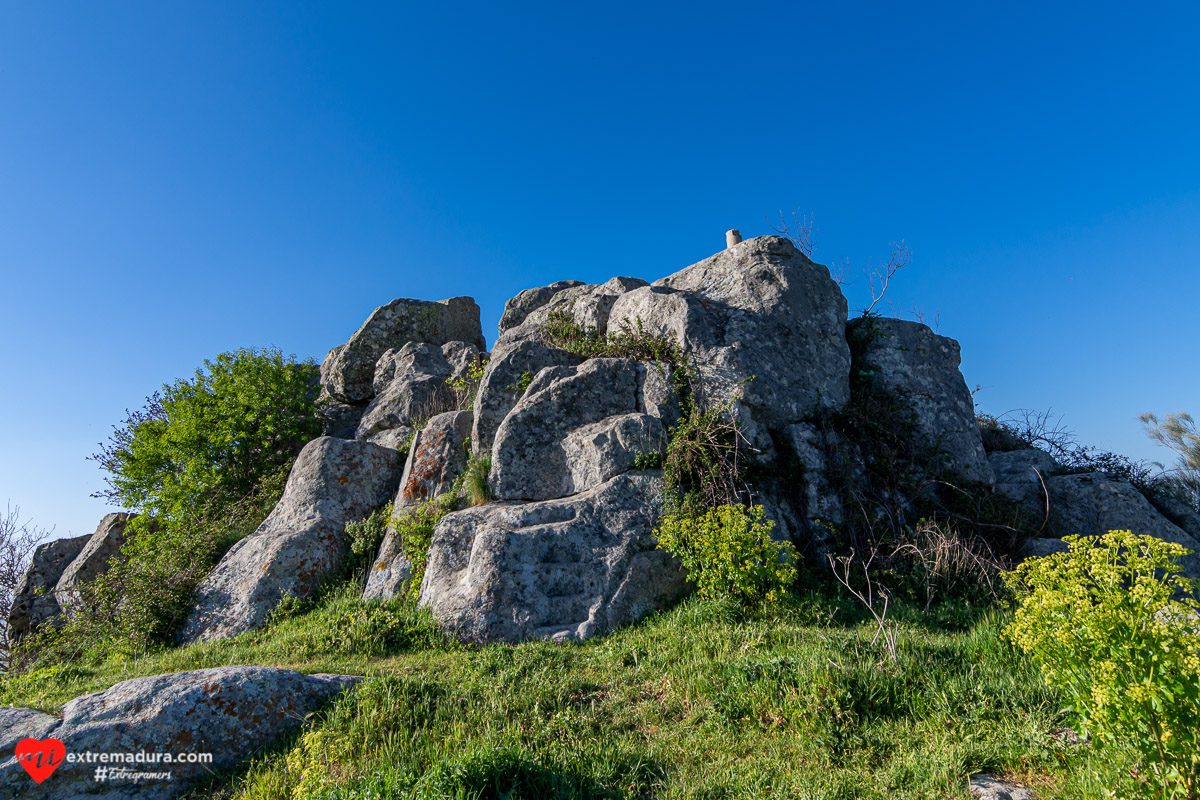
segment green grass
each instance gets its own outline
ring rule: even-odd
[[[633,797],[964,798],[967,775],[982,771],[1013,777],[1046,797],[1102,797],[1088,747],[1059,741],[1060,699],[1002,636],[1003,612],[942,605],[929,615],[899,608],[900,658],[894,666],[869,644],[874,628],[850,607],[818,596],[793,598],[771,610],[748,615],[730,606],[693,598],[669,612],[601,639],[572,647],[538,643],[468,647],[447,639],[409,602],[362,604],[349,587],[329,594],[313,609],[232,641],[196,645],[136,660],[44,670],[0,682],[0,702],[56,710],[68,699],[132,677],[229,664],[255,664],[371,676],[358,690],[335,703],[308,730],[196,795],[229,798],[556,797]]]

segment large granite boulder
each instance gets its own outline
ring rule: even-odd
[[[994,477],[985,453],[970,392],[960,371],[960,349],[957,341],[936,334],[924,324],[905,320],[868,317],[850,321],[846,333],[862,344],[857,367],[862,372],[874,371],[874,379],[899,395],[913,412],[917,438],[937,450],[943,466],[968,479],[991,484]]]
[[[267,667],[231,666],[128,680],[103,691],[79,697],[65,704],[61,719],[26,709],[0,708],[0,797],[45,800],[100,798],[107,800],[164,800],[182,794],[213,773],[227,770],[303,725],[306,717],[360,680],[351,676],[311,675]],[[60,740],[68,754],[130,753],[211,754],[210,763],[62,763],[38,785],[13,756],[16,742],[25,737]],[[130,773],[170,774],[162,777],[134,779],[119,772],[123,768]],[[97,766],[107,766],[107,780],[97,780]]]
[[[504,419],[525,393],[532,378],[544,368],[555,366],[569,366],[579,364],[582,359],[565,351],[549,348],[529,339],[503,348],[497,346],[486,366],[474,404],[475,413],[472,436],[472,449],[476,454],[491,452],[496,433]]]
[[[506,302],[498,327],[498,332],[501,336],[508,330],[521,324],[530,313],[546,305],[554,295],[565,289],[584,285],[581,281],[566,280],[556,282],[547,286],[528,289],[521,292]]]
[[[362,417],[366,410],[366,405],[353,405],[341,402],[324,393],[319,399],[318,411],[323,421],[323,428],[322,435],[345,439],[354,439]]]
[[[803,533],[814,532],[824,535],[829,532],[822,523],[842,523],[844,512],[834,486],[829,481],[829,469],[822,433],[810,423],[798,423],[785,427],[780,434],[779,447],[786,450],[787,460],[792,466],[793,484],[783,489],[792,500],[791,504],[797,513],[805,522]],[[793,535],[793,539],[799,539],[801,535]]]
[[[456,407],[456,396],[447,381],[464,376],[483,354],[472,343],[452,342],[441,346],[424,343],[410,343],[399,349],[386,351],[377,362],[373,383],[376,395],[363,413],[355,438],[383,443],[379,434],[389,430],[414,427],[417,423]]]
[[[1014,502],[1024,505],[1030,513],[1037,511],[1036,518],[1044,522],[1046,496],[1045,481],[1063,470],[1055,459],[1040,449],[1023,449],[1019,450],[991,452],[986,456],[994,474],[994,492]]]
[[[410,342],[419,342],[440,345],[453,341],[467,342],[483,350],[485,346],[480,323],[479,308],[471,297],[457,297],[435,302],[407,299],[398,299],[376,309],[346,344],[333,348],[328,354],[321,366],[321,383],[326,391],[341,402],[355,404],[369,400],[374,394],[373,383],[377,361],[388,349],[397,349]]]
[[[10,641],[16,642],[38,627],[61,613],[61,608],[54,594],[54,589],[65,570],[84,549],[90,538],[90,534],[77,537],[60,539],[38,545],[34,550],[29,567],[16,585],[7,623]],[[0,731],[5,727],[0,723]]]
[[[577,367],[550,367],[539,372],[521,399],[500,425],[493,448],[490,481],[497,500],[545,500],[570,494],[574,489],[563,441],[572,430],[612,417],[637,412],[638,391],[643,371],[638,363],[625,359],[592,359]]]
[[[494,503],[448,514],[435,528],[418,602],[430,608],[440,624],[465,640],[480,643],[537,639],[574,642],[604,633],[667,606],[688,588],[683,568],[665,552],[655,549],[653,529],[661,504],[660,472],[623,474],[587,492],[567,498],[535,503]]]
[[[323,437],[306,444],[291,471],[282,498],[257,531],[236,544],[198,587],[198,600],[177,639],[182,643],[229,638],[261,627],[285,593],[305,599],[341,568],[347,549],[344,531],[345,523],[362,519],[391,498],[400,482],[401,470],[396,451],[368,443]]]
[[[838,407],[849,398],[850,353],[845,337],[847,302],[825,268],[811,262],[784,237],[764,236],[742,242],[646,287],[631,290],[618,297],[607,320],[609,333],[626,327],[670,338],[677,342],[699,372],[714,399],[740,398],[756,421],[774,430],[799,421],[819,407]]]
[[[136,514],[120,512],[106,515],[102,520],[79,555],[67,566],[55,587],[54,594],[60,606],[69,612],[71,606],[79,601],[79,586],[93,580],[108,570],[111,562],[121,558],[121,550],[126,540],[126,528]]]
[[[561,445],[567,466],[569,494],[588,491],[616,476],[634,469],[640,455],[661,457],[665,455],[668,439],[666,430],[658,417],[640,413],[631,413],[612,417],[572,430],[562,441]]]
[[[1042,536],[1059,539],[1069,534],[1088,536],[1101,535],[1111,530],[1128,530],[1139,535],[1151,535],[1163,540],[1180,544],[1193,552],[1181,560],[1184,577],[1200,580],[1200,541],[1167,519],[1132,485],[1103,473],[1085,473],[1050,477],[1045,482],[1049,497],[1049,516]]]

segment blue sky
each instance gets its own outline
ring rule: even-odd
[[[224,350],[269,344],[314,360],[347,338],[374,307],[397,297],[475,296],[490,344],[505,299],[522,289],[566,278],[661,277],[722,249],[727,227],[760,236],[783,208],[815,216],[818,262],[848,261],[859,281],[846,288],[852,312],[870,301],[862,268],[902,238],[915,256],[888,293],[911,319],[914,304],[962,344],[964,373],[983,412],[1051,408],[1082,441],[1140,458],[1171,459],[1144,436],[1137,413],[1200,410],[1199,342],[1200,250],[1200,12],[1194,4],[889,4],[377,4],[200,2],[0,3],[0,363],[1,497],[58,534],[90,532],[108,507],[88,495],[102,487],[102,475],[86,457],[146,395]]]

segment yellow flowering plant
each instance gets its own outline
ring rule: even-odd
[[[1013,622],[1005,629],[1008,636],[1042,668],[1047,683],[1062,688],[1085,733],[1101,747],[1133,747],[1140,756],[1142,767],[1133,787],[1136,795],[1160,798],[1200,798],[1200,622],[1195,583],[1180,575],[1179,559],[1190,552],[1181,545],[1117,529],[1094,537],[1064,536],[1068,551],[1027,560],[1003,577],[1019,600]]]
[[[702,597],[738,599],[744,602],[776,601],[795,579],[798,555],[791,543],[774,541],[769,534],[775,523],[767,519],[761,504],[748,507],[738,504],[726,504],[701,512],[673,509],[664,514],[655,533],[658,539],[658,548],[668,551],[680,559]]]

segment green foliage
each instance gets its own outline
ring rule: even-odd
[[[777,602],[795,578],[798,555],[791,544],[774,541],[770,535],[774,522],[766,519],[763,507],[758,505],[747,508],[738,504],[727,504],[699,513],[670,509],[664,514],[655,531],[659,548],[668,551],[680,559],[702,597],[735,599],[744,602]]]
[[[114,559],[107,571],[79,589],[79,601],[69,607],[69,621],[61,627],[45,627],[22,640],[18,660],[22,664],[66,662],[98,663],[111,656],[135,656],[160,649],[167,643],[192,606],[195,588],[232,544],[254,531],[270,512],[282,494],[288,471],[282,469],[261,479],[250,495],[228,504],[214,502],[196,506],[188,516],[177,516],[166,526],[146,516],[134,517],[128,524],[121,559]]]
[[[505,387],[508,390],[522,396],[531,384],[535,376],[530,370],[524,370],[521,374],[517,382]]]
[[[452,492],[436,500],[427,501],[397,510],[391,521],[395,534],[399,539],[401,551],[411,564],[411,578],[407,584],[407,593],[415,601],[423,579],[434,527],[444,516],[457,508],[458,500],[456,493]]]
[[[345,573],[352,576],[370,565],[382,542],[393,514],[393,505],[389,503],[376,510],[363,520],[346,523],[345,532],[351,556],[347,559]]]
[[[711,508],[737,502],[742,465],[739,450],[742,441],[736,421],[731,414],[731,402],[709,409],[702,409],[698,404],[688,403],[685,413],[670,431],[664,461],[664,493],[669,504],[681,499],[681,505],[690,509]]]
[[[637,470],[652,470],[661,469],[664,464],[664,458],[662,453],[657,451],[639,451],[635,456],[633,467]]]
[[[461,479],[461,486],[455,491],[461,495],[473,506],[482,505],[492,501],[494,496],[489,480],[491,460],[490,454],[486,454],[478,458],[470,457]]]
[[[1189,552],[1179,545],[1125,531],[1112,531],[1100,537],[1065,536],[1070,551],[1026,561],[1004,577],[1021,598],[1007,635],[1043,669],[1047,682],[1063,689],[1086,734],[1106,749],[1134,748],[1144,763],[1142,778],[1132,789],[1140,796],[1162,798],[1193,798],[1200,795],[1200,621],[1192,616],[1200,607],[1191,597],[1175,598],[1195,588],[1180,575],[1179,558]]]
[[[542,342],[547,346],[567,351],[584,358],[625,358],[642,361],[680,364],[684,362],[682,350],[674,340],[647,332],[640,318],[633,324],[622,320],[618,332],[605,334],[596,329],[577,324],[569,311],[559,309],[550,312],[540,334]]]
[[[486,362],[483,358],[472,363],[465,374],[459,377],[451,378],[446,381],[446,386],[453,392],[456,410],[471,410],[486,367]]]
[[[253,493],[263,478],[289,466],[305,443],[320,434],[322,423],[315,403],[318,368],[311,362],[298,363],[275,348],[260,350],[243,348],[206,361],[190,380],[180,379],[151,396],[143,409],[129,413],[125,421],[116,426],[108,444],[92,457],[107,473],[108,489],[98,494],[127,508],[165,520],[191,516],[194,506],[236,501]]]

